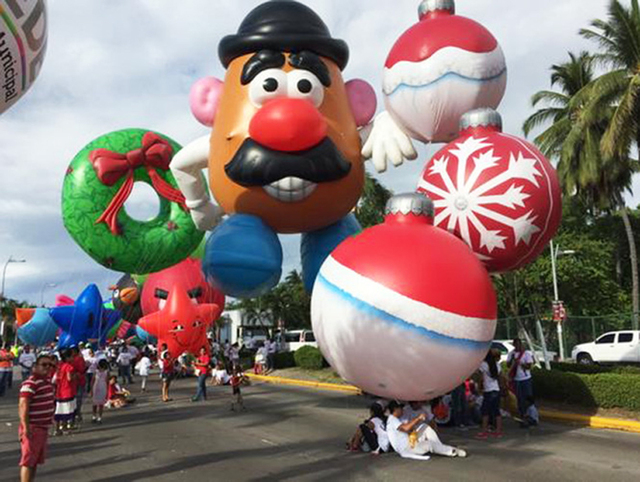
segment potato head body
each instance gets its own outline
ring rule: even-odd
[[[364,169],[358,129],[370,121],[376,109],[375,92],[365,81],[357,80],[345,83],[341,71],[348,61],[348,48],[343,41],[332,38],[325,24],[312,10],[296,1],[271,1],[259,6],[247,15],[237,33],[223,38],[219,46],[219,55],[227,71],[223,82],[213,78],[201,79],[193,88],[190,96],[192,111],[198,120],[213,127],[211,135],[193,142],[176,155],[171,166],[197,227],[204,230],[215,228],[208,240],[203,268],[209,279],[227,294],[238,297],[254,296],[267,291],[278,282],[281,272],[282,250],[276,233],[302,233],[302,259],[304,284],[310,289],[322,261],[344,238],[359,231],[360,227],[351,212],[361,195],[364,182]],[[218,205],[213,205],[197,173],[208,167],[211,192]],[[222,214],[229,215],[221,224]]]

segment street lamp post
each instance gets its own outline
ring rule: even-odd
[[[4,341],[4,337],[5,321],[2,315],[2,309],[5,305],[5,286],[6,272],[7,268],[10,263],[23,263],[27,261],[24,259],[16,259],[11,255],[5,263],[3,269],[2,278],[2,282],[0,288],[0,317],[2,320],[0,323],[0,340]]]
[[[557,276],[556,263],[557,257],[561,255],[566,255],[575,254],[575,250],[570,250],[560,251],[559,246],[554,247],[553,239],[550,242],[552,273],[554,296],[554,304],[559,302]],[[564,361],[565,356],[563,335],[562,320],[557,321],[557,332],[559,344],[559,355],[560,361]]]
[[[58,286],[58,283],[46,283],[42,286],[41,293],[41,302],[40,304],[43,308],[44,306],[44,292],[46,288],[53,288]]]

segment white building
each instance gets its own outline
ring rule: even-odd
[[[228,340],[231,344],[236,343],[242,344],[250,346],[257,341],[263,341],[269,337],[269,332],[274,330],[273,321],[267,318],[259,320],[251,320],[247,318],[242,310],[229,310],[223,312],[221,316],[221,323],[218,328],[218,338],[220,343],[224,343]]]

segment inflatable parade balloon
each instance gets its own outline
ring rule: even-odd
[[[203,237],[203,233],[197,230],[191,219],[184,197],[176,187],[173,176],[169,171],[169,163],[180,146],[169,138],[143,129],[126,129],[104,135],[91,142],[78,153],[67,170],[63,186],[62,207],[65,227],[79,246],[101,265],[114,270],[129,273],[148,273],[158,271],[178,263],[195,250]],[[142,222],[131,218],[127,213],[124,204],[131,193],[135,182],[143,182],[151,185],[159,197],[160,211],[154,219]]]
[[[18,308],[16,311],[16,318],[18,325],[17,334],[19,339],[25,344],[37,347],[44,346],[54,341],[58,331],[58,327],[51,317],[48,309],[44,308]]]
[[[484,27],[475,21],[455,14],[454,0],[422,0],[419,11],[420,21],[401,35],[392,48],[386,60],[383,76],[383,91],[386,110],[376,118],[373,129],[363,150],[363,155],[367,158],[372,157],[376,170],[385,171],[387,157],[396,165],[400,164],[403,157],[414,159],[416,154],[409,137],[424,142],[449,142],[457,136],[459,119],[462,114],[473,109],[483,107],[497,108],[505,92],[507,75],[505,59],[501,48],[494,36]]]
[[[157,344],[157,338],[156,338],[152,336],[138,325],[136,325],[135,330],[135,334],[143,343],[150,344]]]
[[[120,312],[123,319],[130,323],[136,323],[138,319],[142,316],[141,299],[141,288],[135,279],[130,274],[124,274],[115,285],[111,286],[113,307]]]
[[[538,149],[524,140],[501,132],[502,122],[499,114],[491,109],[479,109],[462,116],[460,137],[435,154],[425,168],[417,189],[435,201],[435,225],[453,233],[465,241],[492,272],[502,272],[517,269],[533,261],[546,246],[559,227],[562,212],[561,191],[555,170]]]
[[[487,271],[466,244],[447,232],[432,225],[433,205],[429,199],[418,193],[393,196],[387,204],[385,222],[343,242],[324,262],[314,285],[311,304],[313,330],[322,352],[331,365],[344,379],[365,391],[382,397],[409,400],[431,399],[450,391],[476,370],[489,348],[494,335],[497,311],[496,296]]]
[[[183,290],[196,304],[215,304],[223,310],[225,302],[225,295],[208,284],[205,280],[199,260],[188,258],[176,265],[157,273],[151,274],[147,279],[142,290],[141,305],[143,314],[148,315],[160,310],[166,305],[170,291],[174,288]]]
[[[186,351],[196,355],[203,346],[209,350],[209,344],[206,334],[208,327],[220,316],[222,309],[216,304],[194,304],[188,293],[182,287],[173,287],[168,294],[166,302],[161,310],[145,316],[139,320],[138,326],[151,336],[157,338],[159,346],[166,343],[171,357],[176,358]]]
[[[44,59],[47,41],[47,13],[45,0],[0,0],[0,115],[14,104],[27,92],[38,76]]]
[[[303,237],[315,237],[318,230],[334,229],[349,236],[359,230],[350,213],[361,195],[364,181],[364,170],[358,129],[370,121],[376,107],[375,93],[368,83],[358,80],[345,83],[342,72],[348,61],[349,50],[345,42],[332,37],[326,25],[314,11],[297,1],[276,0],[263,3],[250,12],[241,23],[237,33],[223,38],[219,45],[220,60],[227,70],[224,81],[208,78],[196,82],[190,97],[192,111],[196,118],[213,129],[211,135],[194,141],[176,155],[170,166],[200,229],[211,229],[219,223],[222,211],[230,215],[211,235],[207,243],[204,267],[206,277],[232,297],[256,296],[267,291],[279,281],[282,262],[282,251],[276,233],[304,233]],[[311,266],[318,266],[335,245],[312,244],[320,249],[308,254],[302,268],[310,279],[316,278]],[[209,200],[199,172],[208,166],[211,190],[219,206],[214,206]]]
[[[120,312],[104,308],[100,292],[94,283],[84,289],[73,305],[61,306],[49,309],[54,322],[63,330],[58,342],[58,349],[76,346],[81,342],[88,342],[104,345],[110,330],[120,319]]]

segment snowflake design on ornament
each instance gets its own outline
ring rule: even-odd
[[[439,188],[423,178],[419,183],[419,188],[440,198],[433,201],[438,212],[434,221],[435,225],[444,227],[445,220],[447,231],[454,232],[457,228],[461,237],[471,246],[470,227],[473,226],[480,236],[480,247],[485,249],[490,253],[497,249],[505,249],[506,234],[505,230],[490,230],[479,220],[478,215],[491,219],[513,232],[516,247],[521,241],[529,245],[533,235],[542,229],[533,223],[538,219],[531,211],[519,217],[511,217],[491,209],[491,205],[499,205],[512,209],[525,206],[524,201],[531,196],[524,191],[524,186],[517,186],[515,180],[526,180],[539,187],[538,177],[544,176],[536,167],[538,159],[526,157],[520,152],[515,156],[511,152],[507,170],[477,185],[479,179],[483,172],[497,165],[501,158],[494,155],[493,144],[487,142],[486,138],[481,139],[469,137],[438,159],[434,159],[428,174],[439,175],[447,190]],[[448,153],[457,159],[456,181],[449,176],[448,166],[451,159]],[[475,164],[466,180],[467,166],[470,161]],[[503,186],[502,192],[497,194],[493,191]],[[492,258],[480,254],[481,259],[488,260]],[[485,152],[477,152],[488,148]]]

